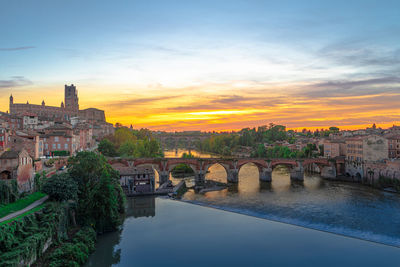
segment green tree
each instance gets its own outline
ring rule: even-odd
[[[75,156],[70,158],[68,172],[70,176],[78,185],[78,198],[77,213],[78,221],[83,225],[94,225],[98,232],[103,232],[112,228],[116,228],[119,223],[116,219],[115,210],[120,213],[124,212],[124,195],[121,187],[119,183],[119,174],[107,162],[104,156],[91,152],[80,152]]]
[[[113,138],[114,140],[113,142],[118,149],[124,142],[130,140],[134,141],[137,140],[136,136],[134,136],[133,131],[127,128],[119,128],[115,130]]]
[[[42,188],[43,192],[49,195],[50,199],[58,201],[77,200],[78,185],[74,180],[70,178],[68,174],[64,173],[62,174],[58,174],[54,175],[45,182]]]
[[[135,156],[136,144],[137,143],[132,140],[126,140],[120,147],[118,151],[119,155],[120,155],[123,157],[133,157]]]
[[[332,126],[332,127],[329,128],[330,131],[335,133],[339,132],[339,128],[337,127]]]
[[[110,140],[106,139],[102,139],[104,140],[101,140],[98,146],[98,151],[104,155],[107,156],[112,157],[117,156],[117,152],[115,147],[113,143]]]
[[[91,200],[87,203],[86,207],[92,221],[97,232],[102,232],[111,231],[115,230],[120,223],[120,218],[118,198],[118,186],[113,178],[110,173],[105,170],[104,169],[99,180],[95,185],[91,193]]]
[[[195,156],[193,154],[184,152],[181,157],[182,158],[187,158],[185,159],[191,158],[195,158]]]

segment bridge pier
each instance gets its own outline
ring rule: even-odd
[[[159,173],[159,184],[161,185],[168,181],[169,179],[169,172],[165,171],[163,171]]]
[[[321,177],[327,179],[335,179],[337,177],[336,168],[333,166],[326,166],[322,168],[321,173]]]
[[[261,172],[260,170],[259,173],[259,180],[263,182],[271,182],[272,180],[272,169],[270,168],[262,168]]]
[[[239,170],[237,169],[229,169],[229,171],[227,173],[227,181],[230,183],[238,183],[238,176]]]
[[[294,167],[290,169],[290,179],[293,180],[300,181],[304,181],[304,169],[301,163],[299,162],[298,161],[298,166]]]
[[[204,186],[205,182],[205,173],[201,171],[199,171],[195,173],[195,186],[198,187]]]

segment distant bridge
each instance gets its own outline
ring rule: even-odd
[[[179,146],[179,144],[185,144],[186,147],[193,147],[196,141],[197,142],[202,141],[210,137],[210,135],[190,135],[178,134],[170,133],[172,134],[155,135],[154,137],[160,141],[162,145],[170,144],[174,144],[175,148]]]
[[[279,165],[287,166],[289,170],[291,180],[304,181],[304,169],[311,164],[316,164],[319,168],[321,172],[321,176],[325,178],[336,178],[340,171],[344,162],[330,159],[320,158],[294,159],[272,158],[270,159],[262,158],[191,158],[187,159],[183,158],[145,158],[129,159],[113,158],[108,161],[115,169],[127,168],[146,167],[155,169],[159,175],[160,185],[168,180],[171,172],[178,164],[185,164],[191,167],[194,172],[196,185],[200,186],[204,184],[205,180],[205,176],[209,168],[216,164],[220,165],[225,169],[227,176],[227,181],[231,183],[238,183],[240,169],[245,165],[251,163],[258,167],[260,181],[270,182],[272,179],[272,171]]]

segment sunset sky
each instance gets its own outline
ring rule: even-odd
[[[40,103],[44,99],[47,105],[59,105],[63,99],[64,84],[75,84],[78,89],[81,108],[96,107],[105,110],[108,122],[132,125],[136,128],[147,127],[154,130],[230,130],[267,124],[271,122],[292,128],[337,126],[341,128],[358,128],[375,123],[384,128],[400,122],[400,1],[297,1],[216,0],[188,1],[150,1],[20,1],[2,0],[0,6],[0,111],[7,111],[11,92],[16,103]]]

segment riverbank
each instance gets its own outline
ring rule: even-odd
[[[108,233],[99,237],[96,251],[89,258],[88,263],[84,266],[132,266],[133,261],[137,266],[181,266],[189,264],[195,266],[307,266],[311,264],[315,266],[395,266],[400,256],[400,249],[384,245],[327,233],[229,212],[158,197],[154,198],[128,199],[128,207],[127,216],[120,232]]]

